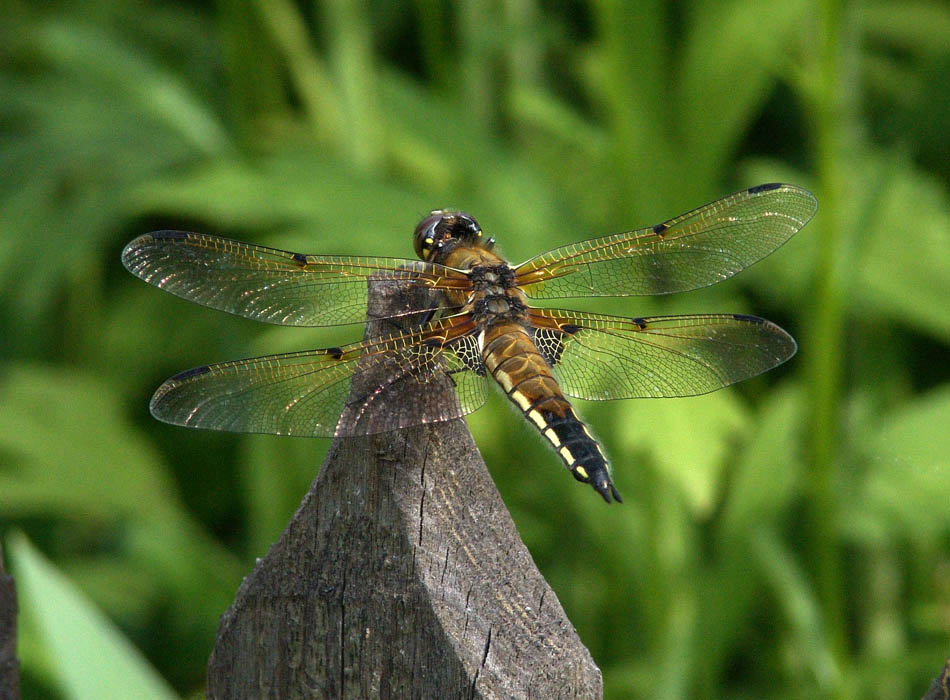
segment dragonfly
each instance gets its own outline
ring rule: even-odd
[[[198,233],[165,230],[145,234],[128,243],[121,256],[126,269],[142,280],[189,301],[258,321],[287,326],[331,326],[366,322],[373,285],[394,284],[414,294],[412,304],[385,312],[386,332],[346,345],[203,365],[173,376],[159,387],[149,405],[155,419],[182,426],[235,432],[322,437],[365,436],[459,418],[485,405],[493,382],[553,448],[576,480],[590,484],[606,502],[621,501],[602,448],[569,401],[680,397],[701,395],[768,371],[792,357],[798,346],[780,326],[756,316],[728,313],[629,317],[534,306],[529,301],[579,297],[662,295],[700,288],[726,280],[776,250],[812,219],[818,203],[811,193],[794,185],[773,183],[748,188],[656,225],[564,245],[512,266],[469,213],[435,209],[418,224],[413,235],[417,259],[300,254]],[[353,380],[367,371],[379,379],[367,387]],[[451,392],[432,391],[447,384]]]

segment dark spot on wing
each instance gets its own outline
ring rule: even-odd
[[[334,360],[339,360],[342,358],[343,352],[342,348],[338,347],[331,347],[326,349],[326,353]]]
[[[180,373],[172,377],[169,381],[183,381],[202,374],[208,373],[211,368],[207,365],[193,368]]]
[[[763,192],[774,190],[782,187],[782,183],[768,183],[748,188],[747,192],[750,194],[757,194]]]
[[[637,325],[640,330],[644,330],[647,328],[647,324],[644,318],[640,317],[636,317],[631,319],[634,324]]]
[[[443,342],[437,338],[429,338],[422,341],[422,344],[428,347],[433,348],[440,348],[443,346]]]
[[[661,223],[653,226],[652,231],[657,235],[661,235],[668,229],[668,225],[665,223]]]
[[[187,238],[189,234],[188,232],[171,230],[154,231],[150,234],[155,240],[172,239],[182,239]]]
[[[735,320],[747,322],[760,324],[764,324],[766,321],[762,318],[750,315],[742,314],[731,314]]]
[[[572,335],[578,332],[582,327],[577,325],[571,324],[564,324],[560,326],[560,331],[568,335]]]
[[[298,263],[299,265],[303,266],[307,264],[307,256],[303,254],[299,253],[294,253],[293,256],[294,261]]]

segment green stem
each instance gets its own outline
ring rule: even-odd
[[[808,468],[805,485],[808,508],[810,563],[831,649],[837,659],[842,659],[846,649],[845,613],[839,543],[839,516],[836,492],[842,370],[844,304],[840,273],[842,240],[841,200],[844,181],[841,165],[843,151],[844,117],[842,61],[841,4],[839,0],[824,0],[819,6],[817,42],[813,65],[817,79],[811,97],[821,215],[819,219],[821,244],[816,262],[814,289],[815,306],[809,321],[810,333],[804,344],[811,397],[808,436]]]

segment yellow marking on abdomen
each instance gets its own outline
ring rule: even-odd
[[[573,467],[573,471],[578,474],[584,479],[589,479],[589,475],[587,471],[581,466]]]
[[[568,465],[574,464],[575,460],[570,450],[566,447],[560,447],[559,453]]]
[[[546,429],[547,423],[541,414],[536,410],[532,410],[527,413],[529,418],[537,424],[540,429]]]
[[[515,391],[510,394],[511,399],[521,408],[523,412],[528,410],[531,405],[531,403],[527,396],[522,393],[518,391]],[[543,427],[541,423],[539,423],[539,426]]]
[[[544,431],[544,434],[554,446],[555,448],[560,447],[561,442],[559,438],[553,429],[548,428],[548,429]]]
[[[513,386],[510,378],[507,373],[503,372],[499,372],[495,377],[506,393],[506,394],[511,393]]]

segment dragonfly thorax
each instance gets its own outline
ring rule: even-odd
[[[518,320],[523,317],[527,308],[521,290],[516,286],[514,271],[507,263],[501,263],[496,265],[476,266],[472,268],[469,274],[473,287],[471,307],[477,323],[483,323],[504,320]]]

